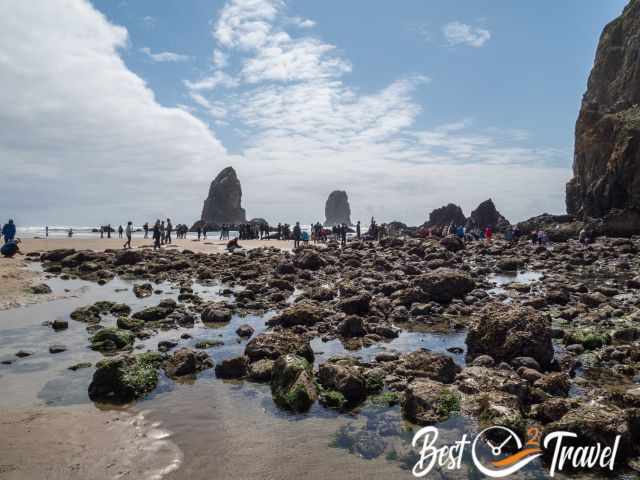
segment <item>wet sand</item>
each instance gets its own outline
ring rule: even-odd
[[[170,439],[168,433],[146,419],[144,415],[113,411],[103,412],[92,406],[82,406],[0,411],[0,480],[59,479],[147,479],[159,478],[178,468],[182,461],[182,453]]]
[[[22,239],[21,250],[26,253],[37,251],[44,251],[65,248],[73,248],[77,250],[84,250],[103,251],[107,249],[122,249],[125,240],[116,238],[102,239],[98,238],[60,238],[38,239]],[[162,249],[187,249],[197,252],[215,253],[224,252],[227,242],[212,238],[199,241],[190,238],[186,239],[173,239],[171,246],[163,245]],[[242,247],[248,249],[271,246],[285,250],[293,249],[293,241],[269,240],[244,240],[239,242]],[[133,248],[150,248],[154,245],[151,239],[138,238],[134,236],[132,243]]]

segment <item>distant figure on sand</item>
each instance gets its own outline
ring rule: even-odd
[[[110,224],[108,224],[107,227],[107,238],[110,239],[111,237],[111,231],[112,229]]]
[[[71,228],[69,228],[68,233],[68,237],[71,238],[72,238],[73,234],[73,229]]]
[[[152,235],[153,235],[154,245],[154,250],[162,248],[161,247],[161,226],[159,218],[154,225]]]
[[[146,239],[148,238],[149,226],[148,222],[145,222],[143,226],[144,234],[144,238]]]
[[[16,227],[12,219],[9,219],[7,223],[3,226],[2,231],[2,235],[4,238],[4,242],[7,243],[13,241],[15,237],[16,231]]]
[[[49,234],[49,228],[47,225],[45,228],[45,237],[48,238]]]
[[[301,232],[300,223],[296,221],[296,225],[295,225],[293,230],[294,248],[295,248],[299,247],[301,238]]]
[[[17,254],[24,255],[19,249],[18,244],[21,242],[19,238],[5,243],[0,249],[0,254],[6,258],[10,258]]]
[[[126,229],[125,232],[127,240],[124,245],[123,248],[128,249],[126,248],[130,249],[131,247],[131,243],[133,227],[132,226],[132,221],[128,221]]]
[[[361,237],[361,223],[358,219],[356,226],[356,236],[359,241]]]
[[[118,230],[118,236],[121,240],[123,237],[123,233],[124,229],[123,229],[122,225],[119,225]]]
[[[167,244],[171,244],[172,240],[171,235],[173,228],[171,221],[168,217],[167,219],[166,227],[165,242]]]

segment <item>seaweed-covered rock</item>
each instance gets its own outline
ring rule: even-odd
[[[519,307],[511,306],[499,309],[490,309],[472,319],[466,340],[467,348],[467,357],[471,359],[483,354],[489,355],[499,362],[504,361],[508,362],[517,357],[532,357],[545,369],[549,367],[554,355],[550,322],[548,318],[530,307]]]
[[[157,353],[144,353],[144,354],[121,356],[106,358],[98,362],[88,392],[91,400],[96,401],[115,403],[125,403],[139,398],[149,393],[156,387],[158,380],[158,369],[163,357]]]
[[[338,309],[349,315],[353,314],[360,315],[368,313],[370,308],[371,296],[365,292],[360,293],[343,299],[337,304]]]
[[[313,351],[308,341],[294,334],[283,332],[273,332],[260,334],[249,341],[245,349],[245,355],[253,362],[263,359],[277,360],[281,355],[292,354],[300,356],[313,363],[314,356]]]
[[[325,319],[330,314],[318,304],[307,302],[306,301],[297,303],[286,308],[277,315],[268,320],[267,324],[272,326],[279,325],[283,327],[288,328],[299,325],[311,326]]]
[[[149,283],[144,283],[142,284],[136,284],[133,286],[133,290],[134,294],[137,298],[143,298],[151,296],[153,292],[153,286]]]
[[[450,356],[443,354],[431,352],[427,350],[419,350],[402,356],[395,369],[394,373],[402,377],[421,378],[426,378],[443,383],[452,383],[461,369],[453,360]]]
[[[134,344],[135,338],[131,332],[127,330],[117,328],[109,327],[97,331],[91,339],[91,348],[94,350],[111,352],[112,351],[127,349],[131,348]]]
[[[203,322],[208,323],[225,323],[230,321],[232,317],[232,313],[230,309],[222,305],[215,303],[205,306],[201,311],[201,318]]]
[[[361,367],[357,366],[353,358],[334,358],[320,365],[318,371],[318,382],[327,390],[340,392],[346,401],[353,404],[364,401],[367,395],[367,384],[365,375]]]
[[[271,385],[272,395],[275,403],[282,408],[296,412],[306,412],[318,398],[318,392],[313,377],[311,365],[305,358],[291,354],[287,354],[279,358],[275,361],[272,372]]]
[[[146,322],[162,320],[171,314],[178,307],[174,299],[164,299],[156,307],[148,307],[140,311],[136,312],[132,315],[132,318],[142,320]]]
[[[122,250],[117,252],[114,261],[114,265],[134,265],[143,261],[144,258],[141,252],[139,251],[129,249],[127,250]]]
[[[457,414],[460,410],[460,394],[454,387],[441,384],[441,383],[426,379],[420,379],[408,384],[401,402],[402,414],[409,420],[420,425],[429,425],[447,420],[452,415]]]

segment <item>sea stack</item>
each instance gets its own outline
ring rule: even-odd
[[[325,205],[325,215],[326,219],[324,225],[328,227],[345,223],[351,226],[351,221],[350,216],[351,212],[347,194],[346,191],[337,190],[330,193]]]
[[[566,200],[567,212],[581,220],[589,218],[604,218],[604,222],[617,231],[608,233],[631,234],[640,232],[640,70],[638,56],[640,49],[640,0],[632,0],[620,16],[605,27],[599,41],[595,59],[576,124],[573,170],[574,177],[566,185]]]
[[[467,221],[466,226],[467,229],[477,228],[484,229],[489,226],[494,231],[503,231],[509,227],[509,221],[498,212],[491,198],[477,205],[479,206],[473,211],[472,211]]]
[[[464,225],[467,220],[460,206],[450,203],[434,210],[429,215],[429,220],[423,225],[428,228],[439,226],[438,227],[447,226],[451,224],[456,225]]]
[[[205,200],[201,217],[201,221],[209,225],[232,224],[240,224],[246,222],[246,212],[241,206],[242,191],[240,182],[235,171],[232,167],[225,167],[216,177],[211,184],[208,196]]]

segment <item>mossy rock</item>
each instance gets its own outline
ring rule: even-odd
[[[92,306],[80,307],[71,312],[70,317],[74,320],[86,323],[93,324],[101,322],[100,314],[100,310],[91,305]]]
[[[565,345],[580,344],[587,350],[595,350],[600,348],[609,343],[609,335],[605,333],[597,332],[590,330],[578,330],[565,335],[564,340]]]
[[[318,398],[318,390],[314,380],[311,366],[305,358],[292,354],[281,356],[275,363],[272,371],[271,388],[274,402],[282,408],[296,412],[306,412]]]
[[[143,354],[112,357],[104,359],[97,363],[91,384],[89,386],[88,393],[91,400],[112,403],[126,403],[139,398],[149,393],[158,385],[158,369],[163,358],[162,354],[155,352],[148,352]]]
[[[396,405],[400,403],[400,395],[396,392],[387,391],[369,398],[374,405],[387,406],[392,406]]]
[[[448,389],[444,389],[439,396],[437,400],[437,404],[436,411],[437,414],[447,418],[455,414],[460,412],[460,397],[459,393],[453,391]]]
[[[117,319],[117,327],[120,329],[135,331],[141,330],[144,327],[145,323],[143,320],[134,319],[127,317],[122,316]]]
[[[102,329],[95,333],[91,339],[91,347],[93,350],[104,351],[112,351],[126,349],[132,347],[135,340],[135,336],[130,331],[118,328],[109,327]]]
[[[320,394],[319,401],[321,404],[327,407],[339,410],[343,408],[347,402],[343,394],[339,392],[334,390],[325,391]]]

